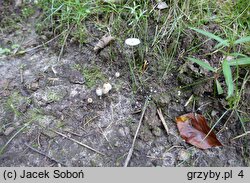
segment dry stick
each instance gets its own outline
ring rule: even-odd
[[[133,140],[132,145],[129,151],[125,162],[124,167],[128,167],[127,166],[131,158],[133,151],[135,143],[140,127],[145,113],[148,103],[149,98],[147,97],[146,101],[145,102],[143,110],[141,116],[136,132]]]
[[[22,51],[20,52],[25,53],[26,53],[34,50],[44,46],[44,45],[48,44],[62,35],[63,32],[61,33],[50,40],[42,44],[32,48]]]
[[[24,81],[23,78],[23,68],[20,68],[20,79],[22,85]]]
[[[65,44],[66,44],[67,39],[71,31],[75,25],[74,25],[69,29],[68,30],[68,31],[64,39],[63,44],[60,51],[58,58],[57,62],[58,61],[59,62],[63,53]]]
[[[32,119],[23,125],[23,127],[22,127],[12,136],[0,150],[0,156],[2,154],[5,149],[13,139],[27,127],[28,127],[28,125],[32,122],[38,118],[32,118]]]
[[[86,125],[87,125],[96,118],[100,116],[101,115],[98,115],[90,119],[85,123],[84,122],[83,127],[84,129]]]
[[[60,164],[66,167],[66,165],[65,164],[60,162],[52,157],[40,151],[35,148],[34,148],[31,146],[25,143],[26,146],[32,150],[38,153],[39,154],[44,156],[52,161],[57,162],[55,163]]]
[[[109,141],[105,133],[99,125],[98,127],[100,131],[99,132],[99,133],[104,136],[105,139],[108,143],[112,150],[113,148],[113,147]]]
[[[76,140],[67,136],[67,135],[61,133],[52,129],[49,129],[52,131],[57,134],[66,138],[82,146],[87,148],[88,149],[93,151],[101,155],[105,156],[106,155],[96,150],[91,147]]]
[[[169,133],[169,129],[165,120],[162,113],[161,109],[159,109],[161,108],[157,109],[157,112],[162,123],[167,133],[168,135]]]
[[[79,134],[71,131],[69,130],[65,130],[63,131],[73,135],[80,137],[84,136],[82,135],[84,134]]]
[[[246,131],[246,132],[242,134],[231,139],[232,140],[234,140],[245,136],[249,134],[250,134],[250,131]]]
[[[228,111],[229,110],[225,111],[222,115],[212,127],[210,130],[203,139],[202,142],[208,137],[215,127],[221,120],[228,112]]]
[[[1,155],[10,142],[23,130],[29,125],[25,124],[24,125],[24,126],[17,131],[7,142],[0,150],[0,155]]]

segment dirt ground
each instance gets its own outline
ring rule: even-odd
[[[110,167],[123,166],[132,143],[142,112],[145,101],[149,97],[149,101],[135,145],[134,151],[129,163],[130,167],[179,166],[250,166],[250,158],[249,135],[235,140],[233,138],[244,133],[242,126],[238,119],[229,111],[218,124],[214,130],[223,146],[205,150],[201,150],[184,142],[180,136],[174,118],[193,111],[193,104],[184,106],[192,94],[198,97],[194,106],[200,113],[205,115],[211,127],[218,120],[225,111],[225,99],[214,97],[211,90],[211,81],[181,90],[178,87],[193,83],[195,80],[188,70],[182,73],[178,72],[178,68],[183,67],[183,62],[176,58],[173,63],[173,69],[159,80],[158,71],[161,67],[154,56],[148,54],[147,59],[150,64],[147,71],[141,77],[145,84],[134,92],[132,88],[132,82],[128,64],[126,59],[129,49],[120,45],[116,42],[103,50],[97,55],[93,50],[93,46],[97,41],[89,37],[87,42],[92,44],[79,45],[72,43],[66,45],[60,60],[58,60],[60,49],[53,46],[53,41],[46,45],[42,45],[43,40],[34,30],[34,24],[22,24],[20,29],[0,35],[0,45],[5,46],[10,43],[19,43],[22,49],[28,51],[23,54],[16,54],[0,56],[0,149],[6,145],[6,147],[0,156],[0,166],[45,166]],[[88,87],[88,80],[82,72],[83,67],[86,71],[96,67],[104,79],[94,86]],[[112,83],[112,89],[110,93],[100,98],[96,95],[95,90],[97,85],[101,85],[105,82]],[[249,112],[250,85],[247,84],[243,98],[245,102],[244,110]],[[169,135],[165,130],[157,113],[157,108],[161,108],[169,130]],[[89,31],[101,37],[95,27],[91,23],[88,27]],[[250,131],[250,123],[245,123],[246,131]],[[111,59],[110,52],[114,53],[116,59]],[[188,43],[187,38],[182,38],[184,43]],[[93,150],[86,148],[83,144],[90,146]],[[120,77],[115,77],[116,72],[120,73]],[[93,99],[92,103],[88,102],[89,97]],[[34,17],[29,22],[34,22]]]

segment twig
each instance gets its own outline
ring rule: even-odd
[[[66,42],[69,35],[71,31],[75,25],[73,25],[73,27],[72,25],[70,29],[68,29],[68,31],[65,37],[64,38],[63,44],[60,51],[57,61],[59,62],[63,53]]]
[[[38,153],[39,154],[44,156],[52,161],[56,162],[58,164],[62,165],[66,167],[66,165],[65,164],[60,162],[52,157],[40,151],[35,148],[34,148],[31,146],[25,143],[25,147],[26,146],[32,150]]]
[[[249,134],[250,134],[250,131],[248,131],[244,133],[231,139],[232,140],[234,140],[245,136]]]
[[[16,132],[7,142],[1,149],[0,151],[0,155],[1,155],[10,142],[23,130],[29,125],[27,125],[26,124]]]
[[[83,130],[86,126],[87,125],[96,118],[100,116],[98,115],[90,119],[85,123],[83,125]]]
[[[70,137],[69,137],[66,135],[52,129],[49,129],[52,131],[57,134],[66,138],[78,144],[79,145],[83,146],[84,147],[97,153],[104,156],[106,155],[102,153],[89,146],[78,141]]]
[[[54,40],[61,36],[64,31],[63,32],[56,36],[50,40],[42,44],[32,48],[22,51],[21,51],[16,54],[21,53],[25,53],[30,52],[34,50],[44,46],[44,45],[48,44]]]
[[[230,110],[226,110],[228,111],[225,111],[222,115],[212,127],[210,130],[203,139],[202,142],[208,137],[215,127],[221,120],[228,112]]]
[[[84,134],[79,134],[71,131],[69,130],[63,130],[66,132],[72,135],[79,136],[77,137],[82,137],[83,135]]]
[[[40,139],[41,133],[41,131],[38,135],[37,140],[38,146],[41,147]]]
[[[34,118],[32,119],[28,122],[23,125],[23,127],[22,127],[12,136],[0,150],[0,155],[1,155],[10,142],[21,132],[27,127],[28,127],[28,125],[32,122],[38,118]]]
[[[106,134],[105,133],[99,125],[98,127],[100,131],[98,132],[103,135],[105,139],[108,143],[112,150],[113,148],[113,147],[109,141]]]
[[[142,121],[144,117],[144,115],[148,105],[149,97],[147,97],[145,102],[144,107],[142,111],[141,117],[136,131],[132,144],[132,145],[128,153],[126,160],[124,164],[124,167],[128,167],[127,166],[130,160],[133,153],[133,151],[135,143],[140,127],[142,123]]]
[[[23,78],[23,68],[21,66],[20,71],[20,79],[22,85],[24,81]]]
[[[162,113],[161,108],[160,108],[156,110],[158,111],[157,112],[162,123],[167,133],[168,135],[169,133],[169,129],[165,120]]]

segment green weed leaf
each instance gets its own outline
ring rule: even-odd
[[[229,46],[228,40],[225,40],[220,37],[215,35],[211,33],[200,29],[194,28],[189,28],[191,29],[210,38],[215,40],[219,42],[219,44],[215,46],[218,47],[219,47],[223,45],[224,46]]]
[[[209,70],[213,72],[216,72],[216,69],[215,69],[209,65],[209,64],[202,61],[198,59],[188,57],[190,58],[187,59],[199,65],[205,69]]]
[[[228,90],[227,95],[227,99],[231,97],[232,95],[233,97],[234,89],[232,74],[231,69],[229,64],[227,60],[224,60],[222,64],[223,73],[224,75]]]
[[[228,61],[229,65],[232,66],[246,65],[250,65],[250,57],[244,57],[246,58],[241,58]]]
[[[238,44],[249,42],[250,42],[250,36],[246,36],[248,37],[244,37],[239,39],[234,42],[235,45]]]
[[[216,83],[217,91],[219,95],[223,94],[223,90],[219,81],[216,79]]]

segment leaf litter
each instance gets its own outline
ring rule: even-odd
[[[214,132],[210,132],[210,128],[207,124],[206,120],[202,115],[194,113],[189,113],[178,117],[176,117],[176,121],[178,129],[182,138],[188,143],[197,147],[201,149],[206,149],[218,146],[223,146],[217,138]]]

